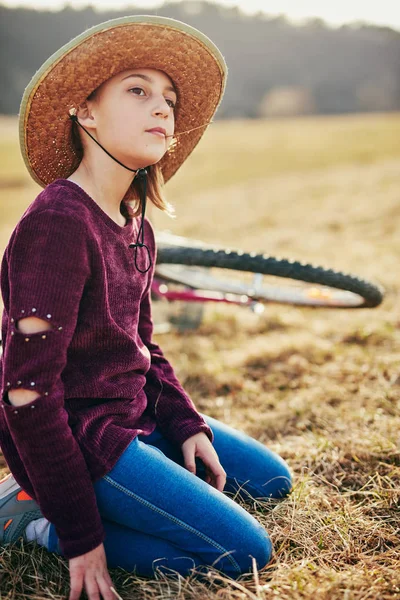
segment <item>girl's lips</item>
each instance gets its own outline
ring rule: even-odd
[[[154,130],[150,130],[146,132],[165,138],[166,137],[165,134],[160,131]]]

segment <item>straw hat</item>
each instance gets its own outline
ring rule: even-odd
[[[20,145],[25,163],[33,179],[43,187],[58,178],[68,178],[77,168],[81,159],[72,142],[70,110],[79,106],[95,88],[115,74],[129,68],[152,68],[163,71],[171,78],[177,90],[178,100],[175,112],[175,140],[160,162],[165,182],[169,180],[193,150],[206,130],[222,99],[226,85],[227,67],[222,54],[210,39],[198,30],[178,20],[158,16],[137,15],[109,20],[87,30],[62,47],[48,59],[36,73],[25,90],[21,103],[19,119]]]

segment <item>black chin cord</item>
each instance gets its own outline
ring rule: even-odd
[[[146,205],[147,187],[147,177],[148,171],[144,168],[136,169],[132,169],[126,166],[113,156],[92,136],[88,130],[79,123],[77,116],[74,114],[70,114],[70,119],[79,125],[100,148],[111,158],[126,169],[136,174],[136,178],[142,179],[141,194],[141,207],[142,205],[141,223],[137,238],[136,243],[129,244],[129,248],[135,248],[135,265],[138,271],[142,273],[146,273],[151,268],[152,264],[150,252],[148,246],[144,242],[144,222]],[[149,265],[145,270],[141,270],[137,263],[137,251],[138,247],[144,247],[147,251],[149,261]],[[139,238],[141,235],[141,240],[139,243]]]
[[[136,242],[129,245],[130,248],[135,248],[135,265],[138,271],[145,273],[151,268],[152,264],[150,253],[148,246],[144,242],[144,222],[146,205],[147,183],[147,170],[143,168],[137,170],[137,177],[142,179],[142,188],[141,201],[142,207],[141,224],[139,229],[138,236]],[[144,271],[140,269],[137,264],[137,251],[138,247],[142,247],[146,248],[148,255],[149,265]],[[141,242],[138,241],[141,235]]]

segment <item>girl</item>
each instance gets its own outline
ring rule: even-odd
[[[138,575],[151,577],[156,567],[188,574],[192,568],[212,566],[235,578],[252,569],[252,556],[260,569],[270,561],[272,549],[269,537],[257,520],[222,492],[236,493],[240,490],[253,497],[282,497],[291,490],[291,476],[285,461],[251,437],[197,411],[158,345],[152,340],[151,285],[157,257],[152,225],[145,216],[146,194],[156,206],[172,215],[172,208],[163,198],[162,184],[174,174],[195,147],[220,104],[226,84],[227,69],[221,53],[207,37],[195,29],[174,19],[149,16],[130,16],[105,22],[84,32],[51,56],[35,75],[23,95],[20,114],[21,149],[30,174],[44,189],[27,209],[13,231],[1,264],[1,288],[4,305],[2,324],[3,345],[0,438],[2,451],[14,479],[6,477],[0,490],[1,543],[13,543],[19,538],[37,541],[70,560],[70,600],[76,600],[84,587],[89,597],[112,600],[111,580],[106,566],[136,570]]]

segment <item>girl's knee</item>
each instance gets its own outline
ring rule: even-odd
[[[281,457],[277,456],[274,467],[273,469],[268,469],[268,477],[262,485],[260,489],[260,496],[272,498],[282,498],[288,495],[292,489],[293,485],[293,479],[288,465]]]
[[[270,562],[273,552],[273,546],[270,538],[264,528],[260,526],[260,529],[257,535],[252,537],[248,544],[243,544],[241,548],[234,555],[236,560],[240,567],[241,572],[237,576],[245,573],[254,572],[254,565],[253,558],[255,561],[256,569],[260,570]]]
[[[292,475],[287,464],[282,459],[282,463],[278,472],[274,476],[270,483],[271,483],[271,489],[270,496],[274,498],[280,498],[284,497],[288,495],[292,489],[293,485],[293,480]]]

